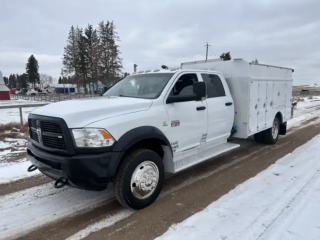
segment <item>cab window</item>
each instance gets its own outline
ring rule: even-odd
[[[187,73],[189,74],[185,74],[181,75],[175,84],[170,93],[170,95],[177,96],[183,96],[193,94],[193,84],[198,81],[197,75],[193,73],[191,74]]]

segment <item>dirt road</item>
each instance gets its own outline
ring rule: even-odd
[[[56,222],[51,223],[22,236],[18,239],[72,239],[128,239],[153,239],[162,234],[173,224],[183,220],[203,209],[209,204],[233,189],[238,185],[265,169],[279,159],[320,133],[320,126],[318,117],[313,117],[306,121],[309,125],[303,128],[293,128],[286,137],[281,138],[276,146],[259,145],[249,140],[241,142],[242,147],[230,153],[207,162],[179,174],[167,180],[161,196],[152,206],[137,212],[124,209],[116,202],[110,190],[100,193],[80,193],[67,189],[62,193],[56,194],[53,189],[48,195],[57,195],[51,199],[58,207],[61,203],[61,208],[67,204],[73,204],[77,211],[71,216],[63,213],[63,209],[56,208],[51,211],[43,212],[43,215],[50,214],[55,210],[57,215]],[[68,199],[69,203],[64,202],[64,197],[74,196]],[[46,220],[44,216],[37,214],[37,218]],[[90,200],[93,204],[89,208],[84,202],[90,205]],[[122,220],[114,224],[115,220]]]

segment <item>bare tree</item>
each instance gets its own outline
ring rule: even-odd
[[[44,87],[42,86],[49,84],[49,85],[53,83],[53,81],[54,81],[52,76],[42,73],[40,73],[40,85],[42,89]]]

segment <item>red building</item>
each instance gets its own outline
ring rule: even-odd
[[[0,100],[10,100],[10,91],[6,85],[5,85],[2,73],[0,70]]]

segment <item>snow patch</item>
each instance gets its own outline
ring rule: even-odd
[[[320,153],[319,149],[320,143],[320,135],[281,159],[264,171],[260,173],[255,177],[250,179],[211,204],[204,210],[194,215],[182,222],[173,226],[164,234],[156,239],[158,240],[165,240],[218,239],[244,239],[248,240],[263,239],[320,239],[320,226],[319,222],[320,202]]]
[[[0,141],[0,150],[3,149],[11,147],[11,144],[9,143]],[[0,153],[1,155],[1,151]]]
[[[15,164],[1,166],[0,169],[0,184],[8,183],[11,182],[16,181],[20,179],[29,177],[34,176],[41,173],[37,170],[32,172],[27,172],[27,168],[32,164],[30,162],[24,161],[26,162],[13,163]]]
[[[0,233],[1,239],[11,238],[22,236],[27,232],[35,229],[47,224],[57,221],[66,217],[70,217],[76,214],[90,210],[108,202],[108,201],[114,197],[112,185],[105,191],[100,192],[88,191],[67,187],[56,189],[53,187],[53,183],[46,184],[3,196],[0,199],[0,213],[1,219],[5,219],[5,221],[0,221]]]

